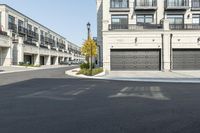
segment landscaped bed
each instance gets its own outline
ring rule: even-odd
[[[95,68],[95,64],[92,65],[92,72],[91,74],[90,64],[88,63],[84,63],[80,65],[80,70],[77,74],[77,75],[82,74],[88,76],[93,76],[103,72],[103,68]]]
[[[82,74],[88,76],[93,76],[103,72],[103,68],[94,68],[93,70],[92,68],[92,73],[91,75],[91,70],[89,69],[81,69],[77,74],[77,75]]]

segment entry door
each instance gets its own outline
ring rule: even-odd
[[[45,65],[45,58],[44,60],[45,57],[44,56],[40,56],[40,65]]]

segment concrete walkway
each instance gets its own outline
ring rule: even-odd
[[[110,72],[109,74],[105,74],[105,72],[102,73],[98,75],[94,76],[77,75],[76,73],[80,70],[78,69],[72,69],[74,70],[70,70],[66,71],[66,74],[72,76],[80,78],[100,79],[112,80],[133,81],[138,81],[157,82],[166,82],[185,83],[200,83],[200,71],[178,71],[168,72],[150,71],[118,71]]]
[[[51,66],[46,66],[36,67],[32,67],[18,66],[0,66],[0,74],[12,73],[17,72],[31,71],[38,70],[47,69],[60,68],[68,66],[69,65],[53,65]]]

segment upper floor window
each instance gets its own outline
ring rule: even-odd
[[[22,20],[18,20],[18,26],[24,27],[23,26],[23,21]]]
[[[128,15],[112,15],[111,21],[112,25],[111,24],[112,27],[110,28],[115,29],[128,29]]]
[[[11,23],[15,23],[15,17],[14,17],[10,15],[8,17],[8,22]]]
[[[34,32],[37,33],[38,32],[38,28],[34,27]]]
[[[111,0],[111,8],[128,8],[129,6],[129,0]]]
[[[28,24],[28,30],[32,30],[32,25]]]
[[[45,37],[48,37],[48,33],[46,31],[45,33]]]
[[[139,6],[155,6],[156,4],[156,0],[136,0],[136,5]]]
[[[189,4],[188,0],[167,0],[167,5],[170,6],[187,6]]]
[[[184,22],[183,15],[167,15],[167,19],[168,19],[170,24],[184,24]]]
[[[43,36],[44,35],[44,31],[40,30],[40,34]]]
[[[153,22],[153,15],[137,15],[137,24],[142,23],[148,23],[152,24]]]
[[[195,8],[200,8],[200,0],[192,0],[192,7]]]

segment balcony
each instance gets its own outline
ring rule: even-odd
[[[7,36],[7,32],[1,31],[0,30],[0,35],[5,36]]]
[[[166,0],[165,5],[165,9],[168,10],[185,10],[189,9],[189,0]]]
[[[18,26],[18,33],[24,35],[26,35],[28,31],[27,29],[21,26]]]
[[[130,11],[129,6],[129,0],[119,1],[121,0],[111,0],[110,3],[110,12],[129,12]]]
[[[157,0],[146,0],[140,1],[142,0],[136,0],[135,5],[135,10],[157,10]]]
[[[8,29],[12,30],[15,34],[17,31],[17,25],[13,23],[9,22],[8,25]]]
[[[26,44],[36,46],[36,44],[32,38],[28,37],[24,40],[24,44]]]
[[[191,10],[195,11],[199,11],[200,9],[200,0],[192,0],[191,6],[192,4]]]
[[[109,26],[109,30],[116,30],[114,31],[118,30],[120,31],[121,30],[148,30],[159,29],[163,29],[163,26],[159,24],[146,24],[143,23],[139,24],[129,24],[125,25],[119,24],[110,24]]]
[[[43,38],[45,39],[45,43],[48,44],[49,44],[49,38],[47,37]]]
[[[171,30],[200,30],[200,24],[170,24],[169,26]]]

